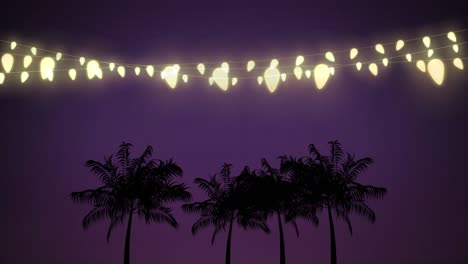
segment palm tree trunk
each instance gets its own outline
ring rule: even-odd
[[[131,233],[132,219],[133,213],[132,211],[129,215],[128,223],[126,233],[125,245],[124,256],[124,264],[129,264],[130,262],[130,237]]]
[[[231,251],[230,253],[231,247],[231,245],[232,229],[234,217],[232,215],[231,217],[229,227],[227,242],[226,251],[225,262],[226,264],[230,264],[230,259]]]
[[[330,234],[331,252],[331,264],[337,264],[336,242],[335,239],[335,233],[333,220],[332,213],[330,206],[328,206],[328,213],[330,230]]]
[[[279,211],[277,211],[278,223],[279,227],[280,243],[280,264],[285,264],[285,245],[283,231],[282,223],[281,219],[281,215]]]

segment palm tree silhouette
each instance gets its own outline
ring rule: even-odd
[[[245,167],[238,177],[231,177],[231,171],[232,165],[225,163],[220,171],[219,176],[215,174],[207,180],[202,178],[196,178],[194,181],[198,186],[202,190],[207,194],[208,198],[203,201],[183,205],[183,209],[188,213],[195,213],[201,216],[192,226],[192,234],[196,234],[201,230],[210,226],[214,227],[211,243],[214,243],[216,235],[221,231],[228,229],[228,233],[226,247],[225,263],[230,264],[232,231],[234,221],[245,230],[250,229],[260,229],[267,233],[271,232],[266,223],[266,219],[265,215],[252,209],[250,198],[246,196],[250,182],[248,180],[251,174],[250,168]]]
[[[128,217],[125,241],[124,256],[124,264],[128,264],[130,260],[130,240],[133,215],[141,216],[148,223],[166,223],[175,228],[179,227],[178,223],[174,217],[168,203],[179,201],[188,201],[192,198],[185,185],[174,181],[175,177],[182,176],[182,169],[171,159],[166,161],[150,159],[154,150],[149,145],[138,158],[130,158],[130,151],[132,144],[122,142],[117,153],[117,163],[113,160],[112,155],[104,159],[103,163],[93,160],[86,161],[86,165],[92,173],[99,177],[103,185],[97,188],[71,193],[72,202],[91,205],[93,209],[83,218],[82,225],[84,229],[97,222],[106,219],[111,220],[107,233],[107,241],[109,241],[112,231],[116,226],[124,224],[124,220]]]
[[[348,153],[345,155],[338,140],[329,142],[331,151],[329,156],[322,155],[313,144],[309,145],[309,152],[310,156],[295,159],[291,157],[282,156],[282,170],[289,172],[305,186],[310,186],[301,192],[305,202],[309,208],[326,208],[328,216],[330,232],[331,264],[337,264],[337,259],[335,231],[333,217],[333,212],[338,219],[345,221],[352,235],[352,226],[349,217],[352,212],[365,217],[373,224],[376,218],[374,211],[365,203],[370,199],[376,199],[383,198],[387,192],[385,188],[359,184],[356,180],[374,161],[368,157],[357,159],[352,155]]]
[[[299,231],[295,219],[298,214],[299,205],[294,198],[296,194],[294,186],[289,181],[286,176],[281,173],[279,169],[273,168],[266,159],[261,159],[262,169],[257,171],[258,176],[256,181],[255,178],[256,174],[251,174],[254,178],[251,180],[256,182],[256,184],[251,184],[251,195],[255,196],[253,203],[254,206],[258,207],[257,211],[261,211],[270,216],[274,215],[277,219],[279,232],[280,252],[280,264],[286,264],[285,243],[283,228],[282,216],[284,216],[284,221],[290,223],[294,226],[297,236],[299,236]]]
[[[287,210],[286,215],[289,219],[294,219],[298,217],[304,218],[315,226],[318,226],[319,220],[316,214],[317,210],[322,208],[322,188],[319,184],[315,166],[311,166],[305,163],[303,158],[297,159],[291,156],[280,156],[281,163],[280,168],[280,173],[287,175],[289,182],[291,195],[289,198],[289,203],[286,207]]]

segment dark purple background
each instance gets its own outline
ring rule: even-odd
[[[467,263],[468,234],[466,152],[468,142],[466,74],[450,67],[444,87],[436,87],[428,77],[418,73],[414,66],[393,65],[378,78],[344,69],[320,92],[310,83],[290,80],[271,96],[265,87],[260,88],[252,81],[244,81],[226,93],[199,81],[173,90],[156,80],[116,77],[99,82],[82,80],[72,83],[65,80],[38,86],[37,76],[31,77],[29,85],[14,87],[0,86],[0,145],[1,149],[0,202],[0,263],[121,263],[123,256],[123,227],[116,232],[108,245],[105,240],[106,225],[98,225],[85,232],[81,229],[81,219],[89,208],[72,204],[68,197],[70,192],[96,186],[98,182],[83,165],[87,159],[99,159],[114,152],[121,141],[132,141],[138,154],[146,145],[154,145],[156,158],[174,158],[184,169],[184,181],[190,184],[195,177],[205,177],[217,171],[223,162],[233,163],[237,172],[243,165],[258,166],[261,157],[272,159],[281,154],[304,155],[308,143],[316,143],[325,152],[328,140],[339,139],[347,150],[375,158],[376,162],[362,179],[363,182],[388,187],[389,193],[385,200],[373,203],[378,218],[375,226],[353,217],[355,234],[350,237],[343,223],[339,223],[337,231],[338,255],[340,263],[366,264],[377,263]],[[388,41],[468,27],[463,1],[398,1],[388,2],[366,1],[348,3],[329,1],[222,1],[192,4],[125,1],[23,2],[2,7],[0,18],[1,39],[14,39],[39,46],[80,55],[149,63],[196,61],[200,58],[212,60],[285,57],[306,53]],[[220,235],[214,246],[210,246],[211,229],[193,238],[189,230],[195,218],[175,209],[181,228],[176,231],[164,225],[144,225],[142,221],[136,221],[132,239],[132,260],[136,263],[222,263],[225,251],[225,234]],[[329,259],[328,225],[322,214],[319,229],[300,221],[301,237],[296,238],[291,227],[285,228],[288,263],[327,263]],[[277,263],[279,259],[277,225],[272,221],[272,235],[234,230],[232,263]],[[201,198],[200,192],[194,190],[195,199]]]

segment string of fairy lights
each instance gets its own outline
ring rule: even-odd
[[[291,79],[304,80],[313,80],[317,89],[322,89],[339,70],[346,68],[369,72],[371,76],[377,76],[391,64],[400,64],[404,63],[416,66],[419,72],[426,74],[433,80],[436,85],[443,85],[449,64],[460,71],[464,69],[463,61],[468,59],[460,56],[462,47],[468,43],[459,41],[459,36],[468,31],[467,29],[438,34],[386,43],[378,43],[374,45],[281,58],[216,62],[193,62],[162,64],[134,64],[113,62],[101,59],[88,58],[18,43],[16,41],[0,40],[3,49],[8,49],[1,55],[1,62],[3,69],[0,73],[0,85],[7,85],[10,81],[25,83],[30,83],[33,75],[39,76],[41,80],[53,82],[56,75],[67,75],[71,82],[83,77],[92,80],[99,80],[109,76],[119,76],[123,79],[133,72],[134,76],[156,78],[157,74],[171,89],[175,89],[181,82],[187,83],[192,79],[200,78],[208,81],[209,86],[215,85],[225,92],[232,86],[236,86],[241,80],[256,79],[257,85],[265,85],[271,93],[275,92],[281,83]]]

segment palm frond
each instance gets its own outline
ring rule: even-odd
[[[111,220],[106,237],[107,242],[111,241],[110,240],[111,234],[114,228],[118,226],[119,225],[123,225],[123,214],[122,217],[116,218]]]
[[[348,216],[345,216],[344,219],[348,227],[349,231],[351,235],[353,234],[353,230],[351,222]]]
[[[293,172],[298,163],[297,159],[291,156],[288,156],[285,155],[277,157],[280,159],[280,172],[283,173],[289,173]]]
[[[179,225],[172,213],[172,211],[170,208],[162,206],[157,207],[159,208],[154,208],[147,210],[143,210],[143,215],[147,224],[152,222],[157,223],[166,223],[175,228],[178,228]]]
[[[314,211],[314,213],[307,213],[302,215],[302,217],[308,221],[309,221],[315,225],[316,226],[320,225],[319,224],[319,220],[317,216]]]
[[[372,186],[370,185],[362,185],[356,182],[351,186],[349,186],[349,194],[356,200],[362,200],[362,201],[370,199],[381,199],[385,196],[387,192],[386,188]]]
[[[353,203],[351,206],[351,211],[357,213],[357,214],[362,216],[369,220],[370,223],[375,223],[376,219],[375,212],[369,207],[364,203]]]
[[[231,172],[232,164],[224,163],[221,170],[219,174],[220,174],[222,182],[223,182],[224,186],[226,186],[230,185],[231,181]]]
[[[100,162],[93,160],[88,160],[85,164],[86,168],[87,166],[93,174],[97,175],[102,182],[107,185],[111,185],[115,179],[119,175],[117,174],[118,170],[117,167],[113,164],[112,159],[112,155],[108,157],[104,157],[105,163],[103,164]]]
[[[343,155],[343,151],[341,147],[341,144],[336,140],[334,141],[330,141],[328,144],[330,145],[331,151],[330,159],[331,163],[333,166],[333,171],[335,174],[338,170],[338,167],[342,159]]]
[[[151,158],[152,154],[153,154],[153,150],[152,146],[147,146],[143,152],[140,157],[140,160],[146,161],[147,159]]]
[[[89,227],[89,226],[105,219],[108,218],[109,215],[108,208],[102,207],[97,207],[95,208],[94,208],[83,218],[82,225],[84,229],[90,228]]]
[[[373,161],[372,159],[368,157],[357,160],[354,160],[354,157],[348,154],[348,158],[347,159],[343,164],[343,168],[341,169],[344,173],[345,175],[344,176],[349,178],[349,180],[354,181],[356,180],[359,175],[365,171],[368,167],[370,165],[374,162]]]
[[[118,161],[121,167],[125,169],[126,169],[129,164],[130,160],[130,150],[133,146],[133,145],[129,143],[123,142],[120,146],[118,151],[117,154]]]
[[[193,225],[191,230],[193,235],[197,234],[200,231],[212,225],[215,226],[215,222],[212,216],[204,216],[200,218],[193,224]]]
[[[182,201],[187,202],[191,200],[192,196],[190,192],[189,193],[188,188],[186,185],[182,183],[178,184],[171,182],[167,183],[166,183],[158,190],[160,191],[156,194],[157,196],[159,201],[163,203],[168,202],[173,202]]]
[[[194,181],[195,184],[202,190],[207,193],[208,196],[211,197],[215,194],[216,190],[214,185],[215,181],[209,181],[205,179],[201,178],[196,178]]]
[[[320,152],[318,150],[314,144],[310,144],[308,147],[309,153],[312,157],[315,160],[322,161],[324,157],[325,156],[322,156]]]
[[[294,220],[292,221],[291,222],[291,223],[293,226],[297,237],[299,237],[300,233],[299,234],[299,229],[296,221]]]
[[[160,160],[157,161],[157,165],[152,171],[152,173],[162,180],[170,180],[176,177],[179,177],[183,175],[183,173],[182,168],[175,163],[174,160],[170,159],[166,161]]]
[[[202,202],[196,202],[182,205],[182,209],[187,213],[207,214],[213,211],[214,204],[210,201],[204,201]]]
[[[107,188],[106,186],[103,186],[96,189],[91,189],[78,192],[71,192],[70,196],[73,202],[77,203],[93,205],[97,205],[104,204],[110,199],[111,193]]]
[[[244,229],[248,229],[255,230],[259,229],[266,233],[270,233],[271,231],[267,224],[263,221],[253,220],[254,219],[249,219],[244,222],[242,221],[238,221],[238,222]]]
[[[215,227],[215,228],[212,235],[211,242],[212,246],[214,244],[216,236],[219,232],[221,230],[217,227]]]

